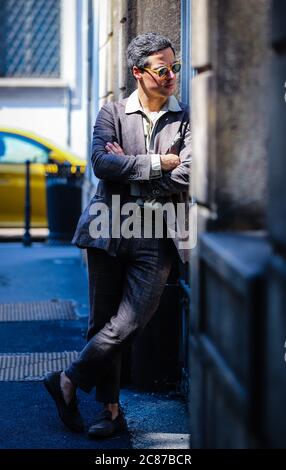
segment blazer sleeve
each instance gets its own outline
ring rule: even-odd
[[[150,178],[151,162],[151,156],[146,154],[140,155],[119,155],[106,153],[105,146],[107,142],[118,142],[113,111],[112,108],[112,103],[106,103],[100,110],[94,127],[92,147],[92,156],[91,158],[94,175],[100,179],[106,179],[110,181],[116,181],[126,183],[134,181],[148,181]]]
[[[171,171],[162,173],[162,177],[139,184],[140,191],[140,195],[144,197],[151,197],[170,196],[177,193],[189,191],[189,187],[191,174],[191,162],[192,158],[191,145],[191,130],[189,121],[185,121],[185,126],[184,137],[179,154],[179,157],[181,162],[176,168]]]

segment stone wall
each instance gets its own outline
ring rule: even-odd
[[[265,0],[242,2],[238,0],[226,1],[194,0],[192,18],[193,43],[192,50],[192,66],[199,71],[193,81],[193,105],[192,116],[194,140],[194,191],[197,202],[210,211],[209,217],[221,228],[254,229],[265,227],[266,197],[266,157],[267,141],[269,134],[268,121],[269,71],[269,1]]]
[[[269,385],[265,372],[272,356],[265,355],[265,344],[273,344],[267,338],[265,326],[274,304],[267,305],[268,270],[272,249],[268,241],[266,218],[268,203],[268,163],[271,101],[270,96],[271,49],[270,44],[271,0],[192,0],[192,64],[196,72],[192,85],[193,169],[191,190],[198,205],[198,244],[191,254],[191,289],[190,375],[191,379],[190,408],[191,447],[210,448],[253,448],[266,445],[266,408],[264,391]],[[277,311],[276,326],[270,321],[269,330],[285,323]],[[268,410],[273,408],[272,398],[268,397]],[[281,367],[275,376],[281,378]]]
[[[285,308],[286,302],[286,171],[285,161],[286,147],[286,60],[286,6],[285,2],[273,0],[272,5],[271,63],[270,108],[269,106],[270,132],[268,162],[269,167],[268,209],[267,213],[268,231],[273,253],[271,257],[268,275],[267,292],[267,311],[265,323],[266,336],[264,341],[266,362],[264,369],[264,399],[263,403],[265,410],[263,422],[263,436],[270,447],[286,448],[286,423],[284,418],[286,413],[285,397],[286,393],[286,312]]]

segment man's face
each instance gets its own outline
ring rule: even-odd
[[[138,73],[134,74],[136,78],[140,80],[142,87],[150,97],[166,97],[170,96],[174,93],[176,85],[177,76],[170,69],[165,77],[161,78],[156,73],[152,71],[153,69],[157,70],[163,66],[171,66],[176,60],[173,52],[171,48],[167,48],[153,54],[148,57],[148,62],[149,62],[147,66],[148,70],[144,70],[144,73],[140,73],[137,68]]]

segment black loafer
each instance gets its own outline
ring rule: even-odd
[[[63,422],[71,431],[79,433],[84,431],[84,423],[82,418],[78,409],[76,397],[68,406],[63,398],[63,394],[60,385],[60,376],[61,372],[55,372],[53,373],[48,373],[44,379],[44,384],[47,390],[55,402],[58,410],[59,417]]]
[[[120,409],[118,416],[112,421],[112,413],[108,410],[104,410],[100,416],[97,420],[94,425],[89,428],[88,433],[89,438],[94,439],[108,437],[112,436],[118,432],[124,431],[126,428],[126,423],[122,412]]]

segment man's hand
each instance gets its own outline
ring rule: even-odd
[[[107,151],[107,153],[111,153],[119,155],[124,155],[124,151],[123,150],[118,143],[114,142],[112,143],[108,142],[105,147],[105,148]]]
[[[177,155],[173,154],[168,154],[164,155],[161,155],[160,157],[161,163],[161,167],[162,171],[170,171],[177,167],[180,163],[180,159]]]

